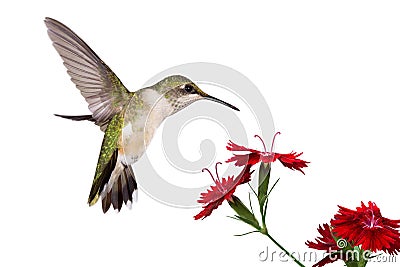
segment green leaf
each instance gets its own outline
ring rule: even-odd
[[[256,230],[253,230],[255,231],[246,232],[248,233],[238,234],[233,235],[235,236],[242,236],[254,233],[258,233],[260,231]]]
[[[272,191],[275,187],[278,182],[279,182],[280,178],[278,178],[273,185],[269,191],[267,195],[267,199],[268,198]]]
[[[239,198],[233,195],[232,197],[232,201],[228,201],[228,202],[231,207],[238,215],[239,216],[234,216],[237,218],[250,225],[251,225],[257,229],[261,229],[258,222],[254,215],[243,203]]]

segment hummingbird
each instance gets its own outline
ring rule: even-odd
[[[69,75],[72,81],[85,99],[92,114],[86,115],[65,115],[53,114],[59,117],[76,121],[90,121],[99,126],[104,135],[94,177],[88,199],[89,206],[93,205],[101,198],[103,212],[106,213],[112,206],[118,213],[124,204],[129,207],[136,198],[137,190],[137,184],[132,165],[139,160],[145,152],[157,129],[166,118],[200,100],[210,100],[224,105],[232,109],[239,111],[236,107],[204,92],[189,78],[179,75],[168,76],[155,84],[133,92],[128,90],[116,75],[85,42],[68,27],[56,20],[47,17],[44,21],[47,28],[47,32],[56,50],[61,57]]]

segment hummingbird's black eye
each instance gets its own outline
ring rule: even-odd
[[[184,90],[188,93],[193,93],[195,91],[193,86],[190,84],[186,84],[184,88]]]

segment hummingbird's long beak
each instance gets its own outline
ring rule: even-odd
[[[241,111],[238,108],[230,104],[215,97],[209,95],[205,95],[207,96],[204,96],[204,99],[210,100],[224,105],[228,107],[237,111]]]

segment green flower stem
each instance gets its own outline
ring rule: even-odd
[[[292,259],[293,259],[299,266],[304,267],[306,266],[304,265],[291,254],[281,245],[265,230],[266,231],[263,231],[265,228],[259,232],[265,235],[276,245],[283,251]]]

